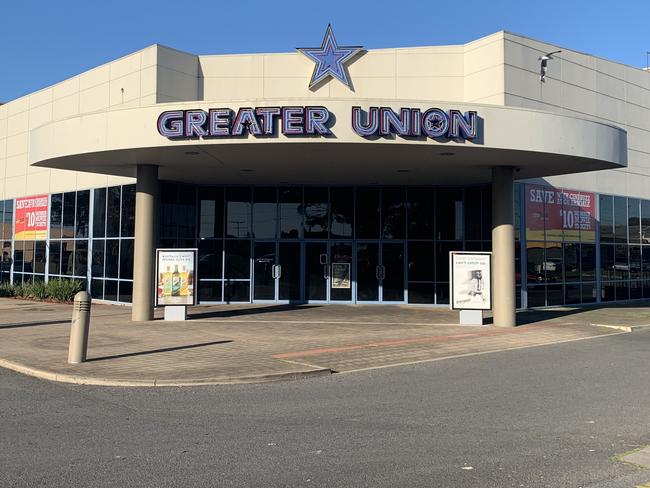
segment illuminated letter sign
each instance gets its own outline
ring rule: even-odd
[[[478,117],[476,111],[470,111],[464,114],[457,110],[450,110],[446,112],[437,108],[431,108],[422,113],[419,109],[401,108],[398,113],[390,107],[370,107],[366,115],[360,107],[356,106],[352,108],[352,125],[354,132],[363,137],[398,135],[402,137],[418,137],[425,136],[433,139],[440,138],[473,140],[478,136]]]
[[[209,138],[252,135],[257,137],[274,135],[276,123],[278,121],[283,135],[332,135],[329,127],[330,113],[327,108],[319,106],[295,107],[242,107],[235,114],[230,108],[221,108],[211,109],[207,112],[201,109],[168,111],[161,114],[158,119],[157,125],[158,131],[162,136],[172,139]]]
[[[277,126],[283,136],[329,136],[333,134],[331,128],[334,123],[334,118],[329,110],[322,106],[287,106],[283,107],[240,107],[236,112],[229,108],[196,109],[167,111],[160,114],[157,123],[158,132],[163,136],[170,139],[187,139],[233,137],[245,137],[249,135],[256,137],[275,136]],[[366,113],[360,106],[353,106],[351,112],[351,125],[354,132],[363,138],[391,137],[472,140],[478,138],[478,116],[476,111],[469,111],[463,114],[458,110],[445,111],[439,108],[430,108],[426,110],[411,108],[369,107]]]

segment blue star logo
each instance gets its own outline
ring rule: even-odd
[[[330,76],[337,79],[342,83],[352,89],[345,67],[346,63],[362,51],[363,46],[339,46],[336,41],[331,25],[328,25],[322,44],[320,48],[298,48],[296,49],[316,63],[309,86],[309,90]]]

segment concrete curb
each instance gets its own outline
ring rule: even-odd
[[[149,380],[125,379],[105,379],[78,375],[62,374],[31,367],[12,361],[0,359],[0,367],[26,375],[50,381],[70,384],[95,386],[132,387],[169,387],[202,386],[235,384],[260,383],[295,380],[306,378],[332,375],[333,371],[328,368],[282,373],[235,377],[200,378],[187,380],[179,379],[153,379]]]

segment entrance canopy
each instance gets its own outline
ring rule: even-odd
[[[158,164],[160,179],[194,183],[251,184],[456,184],[488,183],[491,179],[491,168],[495,166],[514,166],[519,179],[625,167],[627,163],[627,136],[624,129],[597,121],[547,112],[492,105],[472,105],[428,101],[315,99],[301,100],[268,100],[234,101],[226,107],[223,102],[178,103],[100,112],[49,123],[33,130],[30,139],[30,165],[133,177],[139,164]],[[275,122],[280,128],[268,134],[256,134],[251,126],[256,120],[242,121],[241,113],[257,113],[253,107],[264,107],[263,114],[275,108],[283,115],[289,114],[294,120],[287,122],[279,114]],[[182,137],[167,137],[175,123],[182,124]],[[306,120],[308,109],[316,116],[309,132]],[[162,113],[176,115],[160,123]],[[240,135],[232,135],[238,120]],[[377,124],[374,133],[372,125],[375,115]],[[223,137],[213,135],[220,130],[224,131]]]

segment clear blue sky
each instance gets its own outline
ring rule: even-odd
[[[360,44],[367,48],[395,47],[463,43],[503,29],[642,68],[650,45],[650,0],[621,0],[614,2],[599,0],[564,0],[530,1],[522,0],[410,1],[322,0],[317,2],[285,0],[227,2],[223,0],[182,1],[122,0],[0,0],[0,101],[8,101],[75,75],[151,44],[158,43],[197,54],[264,52],[287,52],[299,47],[318,46],[330,21],[340,44]]]

